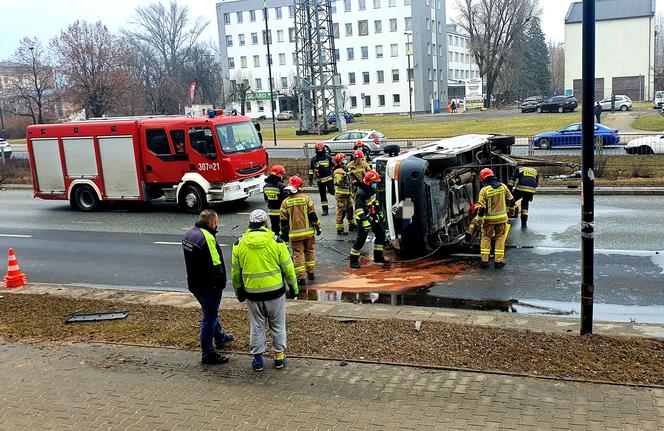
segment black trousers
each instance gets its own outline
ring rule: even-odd
[[[317,181],[317,184],[321,200],[321,206],[325,211],[328,207],[328,202],[327,195],[328,193],[333,196],[335,195],[334,185],[332,180],[325,182]]]
[[[535,193],[526,192],[518,190],[514,190],[513,196],[516,203],[521,199],[521,216],[527,218],[528,216],[529,204],[533,199]]]
[[[375,235],[374,248],[382,251],[385,244],[386,233],[382,225],[376,223],[372,223],[371,230]],[[358,227],[357,236],[356,240],[353,245],[353,249],[359,253],[366,241],[369,231],[364,228],[361,223],[358,223]]]
[[[275,235],[279,236],[280,234],[280,216],[276,215],[270,215],[269,218],[270,218],[271,228]]]

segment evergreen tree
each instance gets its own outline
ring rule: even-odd
[[[530,22],[526,34],[523,52],[523,57],[520,89],[523,97],[539,95],[544,96],[549,96],[551,92],[551,78],[549,57],[549,53],[544,34],[541,28],[539,18],[533,18]]]

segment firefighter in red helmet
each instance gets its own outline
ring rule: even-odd
[[[491,249],[491,241],[495,236],[495,268],[501,268],[505,266],[504,260],[506,236],[506,231],[508,220],[508,213],[514,210],[514,199],[507,186],[501,183],[490,168],[485,168],[480,171],[479,177],[482,187],[480,191],[477,206],[477,216],[478,220],[477,225],[482,231],[480,244],[481,258],[481,267],[486,269],[489,265],[489,257]]]
[[[270,219],[271,227],[276,236],[280,234],[280,212],[281,204],[287,195],[283,178],[285,174],[285,168],[281,165],[273,165],[270,171],[270,175],[265,180],[265,184],[263,190],[264,198],[268,208],[268,214]]]
[[[374,171],[370,171],[365,174],[362,182],[358,188],[355,200],[355,219],[358,225],[358,233],[357,238],[350,252],[350,268],[360,268],[359,260],[362,248],[368,236],[369,232],[373,231],[375,237],[373,250],[375,263],[389,263],[384,259],[385,231],[383,225],[384,219],[377,196],[377,186],[381,179],[380,175]]]
[[[327,151],[324,143],[320,142],[315,144],[315,156],[310,160],[309,179],[309,184],[312,186],[315,178],[321,200],[322,214],[323,216],[328,215],[328,203],[327,194],[334,196],[335,192],[333,182],[333,169],[334,163],[331,157]]]

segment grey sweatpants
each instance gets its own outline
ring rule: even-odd
[[[250,350],[251,354],[262,354],[267,350],[266,323],[269,325],[273,341],[273,348],[274,352],[285,352],[286,346],[286,322],[285,295],[280,296],[282,297],[266,301],[254,301],[247,299],[246,302],[249,313],[250,327]]]

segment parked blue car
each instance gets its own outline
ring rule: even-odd
[[[573,123],[558,131],[544,133],[534,136],[533,143],[534,148],[545,150],[555,148],[582,147],[582,123]],[[594,129],[595,143],[595,147],[598,147],[618,144],[620,140],[617,129],[609,128],[601,124],[595,123]]]
[[[354,116],[350,113],[346,111],[344,111],[344,117],[347,124],[355,122],[354,121]],[[328,114],[327,120],[329,125],[330,124],[336,124],[337,118],[336,113],[332,113]]]

